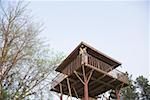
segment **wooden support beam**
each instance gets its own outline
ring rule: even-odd
[[[60,85],[60,93],[63,94],[62,88],[62,84],[60,82],[59,87]]]
[[[60,94],[61,92],[60,96],[60,100],[63,100],[63,93],[62,88],[62,84],[61,83],[59,84],[60,88]]]
[[[70,79],[70,81],[72,81],[74,83],[71,85],[72,88],[74,86],[80,82],[81,82],[81,80],[82,80],[82,83],[84,83],[83,80],[80,78],[79,80],[73,80],[73,79]],[[83,76],[83,74],[81,73],[76,71],[78,76],[80,77],[80,76]],[[86,77],[88,74],[90,74],[90,71],[86,74]],[[76,75],[76,74],[75,74]],[[80,76],[79,76],[80,75]],[[80,80],[81,79],[81,80]]]
[[[117,86],[115,90],[116,94],[117,100],[120,100],[120,89],[123,87],[124,83],[120,84],[122,85]]]
[[[72,83],[71,86],[71,88],[76,86],[76,85],[80,84],[81,80],[80,82],[80,78],[79,80],[69,79]],[[65,87],[64,90],[65,92],[67,89],[67,87]],[[76,73],[78,74],[78,72]],[[79,76],[80,75],[78,75],[78,76]],[[83,81],[83,83],[84,83],[84,82]]]
[[[92,69],[88,78],[87,82],[89,82],[90,79],[93,73],[94,69]]]
[[[93,85],[94,87],[94,83],[100,80],[106,76],[105,73],[104,75],[100,77],[96,80],[90,83],[89,82],[89,86]],[[82,88],[81,88],[77,91],[80,92],[81,92]],[[93,80],[93,77],[92,78]]]
[[[91,65],[87,64],[85,65],[90,68],[95,70],[96,71],[106,75],[110,77],[111,78],[113,78],[119,81],[122,81],[118,79],[119,78],[114,77],[106,72]]]
[[[84,69],[85,66],[82,66],[83,71],[84,83],[84,100],[88,100],[89,99],[88,86],[88,82],[85,70],[85,67]]]
[[[115,88],[120,90],[122,87],[123,89],[123,87],[125,83],[123,81],[123,83],[117,86],[117,87]]]
[[[78,83],[80,82],[84,83],[83,84],[85,88],[85,81],[90,84],[87,85],[88,87],[88,85],[93,88],[94,85],[92,85],[96,83],[94,82],[97,82],[103,84],[102,86],[99,86],[99,88],[103,88],[104,86],[108,86],[112,88],[114,88],[114,86],[110,84],[112,82],[108,83],[110,82],[107,83],[101,80],[102,79],[106,76],[108,76],[108,78],[113,78],[114,80],[114,77],[113,77],[106,72],[104,72],[101,70],[95,67],[96,68],[89,66],[86,67],[82,65],[82,71],[83,73],[75,71],[74,70],[74,75],[76,75],[78,79],[78,80],[73,79],[75,78],[69,79],[68,79],[71,83],[71,84],[69,83],[70,90],[68,91],[71,91],[72,89],[75,93],[74,89],[73,88],[74,85],[76,89],[75,95],[74,92],[73,95],[74,97],[76,94],[76,98],[77,96],[76,92],[77,94],[78,93],[84,93],[80,91],[84,89],[79,87],[81,86],[78,86]],[[95,77],[92,77],[92,75],[94,71],[100,72],[101,73],[100,76],[102,73],[102,77],[101,75],[100,77],[96,79]],[[63,90],[65,94],[67,92],[66,88],[63,87]],[[85,68],[89,67],[88,68],[88,72],[86,68],[86,72],[85,69]],[[70,93],[68,94],[72,96],[72,94],[69,92]],[[90,94],[92,94],[91,91],[90,92],[89,90]],[[59,85],[57,88],[58,90]],[[101,85],[99,84],[98,84],[96,85]],[[95,93],[94,89],[92,92],[94,91]],[[68,81],[67,84],[68,86]],[[90,81],[90,83],[88,82]],[[67,87],[66,85],[65,87]],[[90,70],[91,69],[93,70]],[[91,82],[90,80],[91,79]]]
[[[76,71],[74,71],[75,74],[82,83],[85,84]]]
[[[90,91],[91,94],[100,89],[106,86],[105,84],[103,85],[101,85],[97,87],[98,88],[92,91]],[[116,80],[117,79],[114,79],[110,81],[106,84],[110,84]]]
[[[88,79],[90,79],[91,76],[92,76],[94,69],[92,69],[92,70],[87,72],[87,74],[85,76],[87,76],[89,74],[92,74],[88,76],[89,78]],[[76,71],[73,71],[76,72],[75,75],[76,75],[77,72],[77,75],[80,77],[80,76],[83,76],[84,77],[82,73]],[[73,84],[73,86],[79,82],[77,80],[75,80],[76,82]],[[81,78],[80,79],[83,81]],[[80,75],[80,76],[79,75]],[[90,76],[90,77],[89,76]]]
[[[73,87],[80,82],[82,82],[84,85],[84,83],[80,76],[79,75],[83,76],[80,74],[80,73],[75,71],[74,73],[77,77],[79,80],[69,79],[73,84],[71,84],[71,89]],[[66,86],[62,86],[65,87],[64,90],[65,91],[67,91],[67,87]]]
[[[85,68],[85,66],[84,65],[80,66],[82,67],[82,69],[84,80],[86,80]]]
[[[84,90],[84,100],[89,100],[89,96],[88,89],[88,83],[86,79],[88,78],[85,79]]]
[[[76,84],[78,84],[79,82],[82,82],[84,86],[84,83],[80,76],[83,76],[83,74],[76,71],[74,71],[74,74],[76,75],[79,80],[74,80],[74,79],[68,79],[73,82],[73,84],[71,84],[71,87],[74,87]],[[90,74],[91,71],[90,71],[87,74],[86,77],[88,74]],[[64,89],[65,92],[67,90],[67,88]],[[81,75],[79,76],[79,75]],[[81,88],[80,89],[81,89]]]
[[[74,86],[73,89],[78,100],[79,97],[75,88]]]
[[[116,89],[115,92],[116,92],[117,100],[120,100],[120,90]]]
[[[112,85],[105,82],[101,80],[105,75],[103,75],[103,76],[97,79],[93,77],[90,78],[94,81],[90,84],[88,85],[92,85],[92,83],[98,82],[104,85],[106,85],[114,89],[116,88]],[[117,79],[112,79],[115,80]]]
[[[72,96],[70,84],[69,79],[67,77],[67,82],[69,93],[69,94],[71,98],[71,100],[72,100]]]
[[[79,72],[78,73],[77,71],[78,75],[83,76],[83,73]],[[88,73],[89,75],[91,71],[88,71],[86,75],[84,76],[88,76]]]
[[[112,85],[108,83],[101,80],[98,81],[98,82],[104,85],[111,87],[113,89],[114,89],[116,88]],[[95,78],[94,80],[96,80]],[[115,80],[115,79],[114,78],[114,80]],[[93,86],[94,88],[94,85]]]
[[[105,74],[103,75],[97,79],[92,77],[92,79],[95,80],[88,85],[92,85],[96,82],[97,82],[105,77],[106,75]]]
[[[102,70],[98,69],[98,68],[88,64],[86,64],[86,66],[92,69],[94,69],[94,70],[107,75],[111,77],[113,76],[110,75],[106,72]]]
[[[72,81],[74,83],[71,85],[71,87],[74,86],[80,82],[84,83],[80,76],[83,76],[83,74],[79,72],[75,71],[76,73],[74,73],[77,77],[79,80],[73,80],[73,79],[70,79],[70,81]],[[90,74],[90,71],[89,72],[87,72],[86,77],[87,75]],[[79,76],[79,75],[81,75]],[[81,67],[82,68],[82,67]],[[79,78],[80,78],[80,79]]]

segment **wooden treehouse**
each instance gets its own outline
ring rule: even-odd
[[[60,74],[55,77],[52,82],[51,87],[51,91],[53,91],[57,92],[61,94],[60,99],[61,100],[62,100],[62,98],[63,94],[68,95],[72,97],[80,98],[84,100],[89,100],[89,98],[93,98],[95,100],[97,97],[99,95],[106,92],[107,91],[112,89],[116,91],[117,99],[118,100],[120,100],[119,94],[119,90],[123,87],[127,86],[128,84],[128,79],[126,74],[119,71],[115,68],[120,67],[121,63],[106,55],[90,46],[85,43],[81,42],[65,60],[60,64],[56,70],[58,72],[60,72]]]

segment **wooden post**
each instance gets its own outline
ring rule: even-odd
[[[73,86],[73,89],[78,100],[78,98],[79,98],[75,88]]]
[[[70,100],[72,100],[72,97],[70,84],[69,79],[67,77],[67,82],[68,86],[69,94],[71,98]]]
[[[84,100],[88,100],[89,97],[88,92],[88,82],[87,77],[84,81],[85,85],[84,83]]]
[[[121,85],[121,87],[116,88],[115,93],[116,91],[116,94],[117,100],[120,100],[120,91],[124,84],[124,81]]]
[[[63,100],[62,94],[60,97],[60,100]]]
[[[60,82],[59,86],[60,84],[60,89],[61,95],[60,96],[60,100],[63,100],[63,93],[62,88],[62,84]]]
[[[117,100],[120,100],[120,90],[116,89],[116,92]]]
[[[83,74],[84,80],[84,100],[88,100],[89,96],[88,95],[88,80],[86,75],[85,68],[84,67],[86,66],[82,65]]]

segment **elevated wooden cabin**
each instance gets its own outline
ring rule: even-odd
[[[61,73],[54,79],[52,83],[51,90],[59,93],[68,95],[79,98],[84,98],[86,99],[84,100],[89,100],[85,98],[90,97],[95,98],[99,95],[111,89],[117,90],[128,85],[128,82],[127,75],[115,69],[122,64],[118,61],[114,59],[95,49],[87,44],[83,42],[81,42],[72,52],[58,67],[56,70],[57,71]],[[69,84],[69,88],[68,86]]]

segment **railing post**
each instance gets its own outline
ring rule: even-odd
[[[82,48],[84,47],[80,48],[79,54],[81,55],[81,61],[82,59],[81,64],[87,64],[88,62],[88,57],[86,49],[88,49],[86,47]]]

